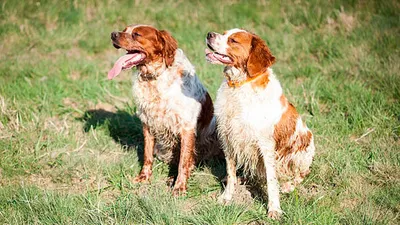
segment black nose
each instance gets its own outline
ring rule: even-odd
[[[215,37],[217,35],[213,32],[209,32],[207,35],[207,39],[210,39]]]
[[[111,35],[111,39],[115,39],[118,38],[119,34],[118,32],[112,32]]]

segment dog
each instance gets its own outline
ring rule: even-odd
[[[295,108],[284,95],[280,84],[270,67],[275,62],[275,58],[265,43],[259,36],[241,29],[231,29],[222,34],[211,32],[207,34],[206,43],[208,47],[206,51],[206,59],[211,63],[224,65],[224,75],[226,79],[219,88],[215,102],[215,113],[217,120],[217,128],[219,137],[222,143],[227,165],[227,183],[224,191],[218,200],[222,202],[229,202],[232,198],[237,180],[236,175],[236,168],[239,167],[251,177],[266,179],[268,199],[268,217],[278,219],[282,212],[279,199],[280,183],[282,192],[290,192],[299,184],[310,171],[310,166],[313,160],[315,149],[313,135],[302,120]]]
[[[116,77],[121,71],[136,68],[133,77],[133,94],[137,109],[137,114],[142,123],[144,140],[144,164],[138,176],[134,178],[133,182],[148,182],[152,174],[152,166],[154,158],[154,154],[163,161],[178,166],[178,172],[173,191],[175,195],[186,193],[188,179],[193,168],[200,161],[223,155],[218,143],[216,131],[216,120],[213,114],[213,103],[206,89],[201,83],[196,74],[194,67],[187,58],[182,50],[178,48],[176,40],[165,30],[159,30],[152,26],[144,25],[130,25],[120,32],[111,32],[111,39],[115,48],[124,48],[128,53],[118,59],[108,74],[109,79]]]

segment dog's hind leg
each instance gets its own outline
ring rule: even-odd
[[[313,138],[311,138],[309,143],[305,150],[300,152],[297,152],[290,156],[291,157],[290,162],[291,165],[289,169],[292,174],[292,180],[282,184],[281,188],[281,192],[283,193],[287,193],[293,191],[297,185],[299,185],[310,172],[310,167],[312,163],[315,152],[315,148],[313,140]]]

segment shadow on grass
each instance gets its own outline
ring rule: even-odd
[[[130,151],[134,149],[137,151],[138,161],[142,167],[143,163],[143,150],[144,146],[142,130],[142,124],[139,118],[124,111],[111,112],[103,109],[95,109],[86,111],[82,117],[77,119],[84,122],[84,131],[88,132],[92,129],[96,129],[104,126],[108,129],[110,137],[114,138],[114,141],[120,144],[125,150]],[[226,175],[225,166],[225,160],[222,158],[216,158],[204,162],[200,162],[197,167],[207,166],[211,169],[211,173],[220,180]],[[168,181],[168,185],[172,187],[178,174],[178,165],[170,162],[168,176],[173,179]],[[179,154],[174,157],[178,157],[175,161],[179,163],[179,155]]]
[[[122,145],[122,147],[128,151],[135,149],[138,151],[139,162],[143,165],[143,147],[144,145],[143,140],[142,127],[140,119],[136,116],[120,110],[116,112],[112,112],[101,109],[96,109],[92,110],[89,110],[84,113],[83,117],[77,119],[84,122],[84,131],[89,133],[90,129],[95,129],[102,126],[106,126],[108,128],[109,134],[114,140],[116,142]]]

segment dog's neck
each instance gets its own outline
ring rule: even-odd
[[[248,76],[247,72],[244,71],[235,67],[230,66],[226,66],[224,69],[224,77],[225,75],[227,85],[232,88],[238,88],[247,83],[254,81],[258,83],[262,82],[263,83],[268,83],[269,78],[270,69],[268,69],[264,72],[256,75],[257,76],[251,77]]]
[[[165,62],[160,60],[161,61],[151,62],[146,64],[140,65],[137,66],[138,72],[138,77],[139,81],[149,81],[157,79],[162,73],[164,71],[167,69]]]
[[[174,60],[171,66],[167,67],[164,59],[154,62],[152,62],[145,64],[137,66],[138,72],[138,79],[141,81],[147,81],[156,80],[164,73],[175,70],[179,71],[178,67],[179,68],[181,68],[182,73],[184,69],[185,74],[193,76],[195,75],[195,71],[193,66],[187,58],[181,49],[176,49]]]
[[[165,61],[161,60],[156,62],[153,62],[137,66],[137,71],[135,76],[139,82],[148,82],[157,81],[160,79],[164,81],[167,80],[172,80],[176,78],[170,75],[175,75],[183,77],[184,76],[195,76],[195,70],[193,66],[187,58],[181,49],[176,49],[174,61],[171,66],[167,67]]]
[[[231,66],[226,66],[224,69],[224,75],[228,83],[240,83],[246,80],[247,78],[247,76],[245,72],[235,67]]]

